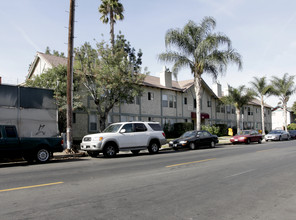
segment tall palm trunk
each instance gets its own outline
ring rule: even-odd
[[[113,18],[114,20],[113,15],[113,11],[111,8],[110,13],[110,34],[111,40],[110,38],[112,49],[114,48],[114,22]]]
[[[240,128],[240,114],[241,112],[239,108],[236,108],[236,114],[237,128],[237,133],[240,133],[241,129]]]
[[[265,135],[265,124],[264,109],[264,101],[262,96],[261,99],[261,112],[262,126],[262,135]]]
[[[286,131],[288,131],[287,126],[287,104],[285,101],[283,104],[284,118],[284,120],[285,124],[284,122],[285,130]]]
[[[196,97],[196,130],[201,130],[201,119],[200,115],[201,105],[200,101],[201,99],[201,87],[202,79],[200,74],[195,73],[194,81],[194,85]]]

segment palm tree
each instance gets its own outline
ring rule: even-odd
[[[279,97],[280,101],[282,102],[284,114],[284,124],[286,132],[287,130],[287,104],[291,95],[295,93],[295,90],[296,88],[294,84],[294,80],[295,76],[289,76],[288,72],[287,74],[286,72],[283,77],[284,78],[279,78],[275,76],[273,76],[271,82],[273,86],[273,91],[275,95]]]
[[[230,39],[222,33],[212,33],[216,25],[216,21],[211,17],[205,17],[199,25],[195,24],[193,21],[189,21],[184,27],[183,29],[171,29],[167,31],[165,38],[166,49],[170,46],[175,46],[179,51],[166,50],[168,51],[159,55],[159,60],[166,62],[172,62],[173,64],[172,71],[176,77],[179,70],[184,67],[189,67],[194,77],[194,85],[196,97],[196,129],[200,130],[201,125],[200,112],[200,100],[201,96],[202,74],[207,73],[211,74],[214,78],[217,78],[218,74],[226,71],[228,63],[231,62],[238,64],[240,70],[242,66],[241,56],[232,48]]]
[[[118,1],[120,0],[101,0],[102,2],[98,10],[102,15],[100,18],[100,20],[104,23],[110,23],[110,39],[112,48],[114,48],[114,25],[116,22],[116,20],[123,20],[124,18],[124,17],[123,13],[124,9],[123,5]]]
[[[226,104],[231,104],[235,106],[236,110],[237,132],[238,133],[240,133],[240,121],[241,109],[242,109],[244,105],[246,105],[253,99],[255,95],[254,91],[251,90],[246,88],[244,85],[242,85],[237,88],[232,88],[230,87],[228,91],[229,93],[228,95],[221,98],[221,101]]]
[[[265,135],[265,130],[264,111],[264,98],[269,96],[272,95],[272,86],[267,83],[266,77],[260,77],[262,78],[254,77],[254,81],[250,82],[253,90],[256,95],[254,95],[260,99],[261,111],[262,130],[262,134]]]

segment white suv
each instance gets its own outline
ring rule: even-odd
[[[157,122],[121,122],[112,124],[105,129],[102,133],[92,134],[84,136],[80,145],[81,150],[87,151],[88,154],[92,157],[97,157],[101,151],[105,157],[115,157],[119,151],[130,151],[136,155],[142,150],[148,149],[149,153],[157,153],[162,145],[166,144],[166,140],[165,135],[159,123]]]

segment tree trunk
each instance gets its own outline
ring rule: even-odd
[[[264,104],[263,97],[261,97],[261,112],[262,126],[262,135],[265,135],[265,125],[264,110]]]
[[[101,124],[99,125],[100,129],[99,132],[102,132],[106,127],[106,122],[107,116],[103,115],[105,116],[100,116],[99,123]]]
[[[201,105],[200,101],[201,97],[201,87],[202,80],[201,75],[197,74],[195,74],[194,81],[194,85],[196,97],[196,130],[201,130]]]
[[[240,109],[238,108],[236,108],[236,113],[237,127],[237,133],[239,134],[241,130],[240,127]]]
[[[284,121],[285,131],[288,131],[287,126],[287,102],[285,102],[283,103],[284,117]]]

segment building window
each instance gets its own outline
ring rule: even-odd
[[[207,102],[207,106],[210,107],[211,107],[211,101],[209,99]]]
[[[235,108],[232,107],[232,114],[235,114]]]
[[[89,130],[92,131],[97,131],[98,129],[97,124],[98,126],[97,115],[95,114],[90,114],[89,117]]]
[[[231,106],[226,106],[227,112],[227,114],[230,114],[231,112]]]
[[[220,113],[220,105],[217,105],[216,108],[216,112],[219,113]]]
[[[137,96],[135,98],[135,103],[138,105],[140,105],[140,98],[141,97]]]
[[[148,92],[148,100],[153,100],[154,98],[154,93],[150,92]]]
[[[173,108],[173,100],[174,102],[173,97],[171,94],[169,97],[169,107],[172,108]]]
[[[221,107],[221,113],[225,113],[225,106],[223,104]]]
[[[177,106],[176,96],[173,96],[174,103],[172,104],[174,104],[174,108],[178,107]]]
[[[123,122],[127,122],[128,120],[128,116],[122,115],[120,117],[120,121]]]
[[[194,99],[194,107],[196,110],[196,99]]]
[[[72,116],[72,121],[74,125],[76,122],[76,113],[73,113]]]
[[[164,107],[168,107],[168,96],[166,95],[162,95],[162,106]]]
[[[250,107],[248,107],[248,115],[253,115],[253,112],[252,112]]]
[[[184,105],[187,105],[187,97],[184,97]]]

